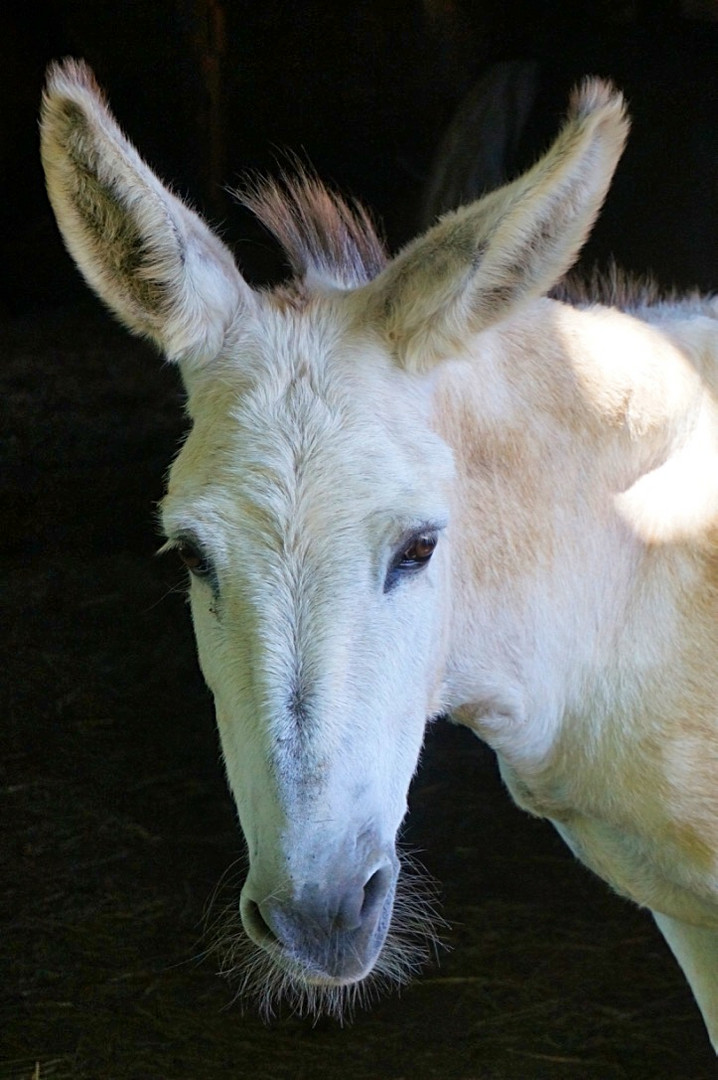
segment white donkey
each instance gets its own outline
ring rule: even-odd
[[[343,204],[310,178],[253,192],[248,201],[283,243],[295,274],[291,284],[271,293],[251,290],[218,237],[156,178],[119,130],[86,66],[70,61],[51,69],[44,102],[42,140],[49,192],[65,242],[91,286],[132,330],[150,336],[182,370],[193,427],[171,471],[161,516],[167,539],[191,571],[191,604],[201,666],[214,696],[226,769],[249,851],[250,866],[240,903],[243,925],[274,976],[268,992],[287,992],[308,1007],[335,1007],[385,956],[398,871],[395,845],[427,718],[449,710],[496,750],[505,782],[519,805],[551,820],[577,856],[623,895],[650,909],[692,985],[714,1044],[718,1045],[718,368],[718,304],[697,298],[664,301],[614,286],[568,301],[546,298],[575,260],[601,205],[628,132],[621,95],[593,80],[574,94],[565,125],[547,154],[525,176],[446,217],[389,261],[364,214]]]

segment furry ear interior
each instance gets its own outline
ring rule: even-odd
[[[82,62],[67,60],[49,68],[41,115],[41,150],[49,197],[65,244],[91,287],[132,331],[151,337],[172,360],[204,360],[219,353],[227,330],[241,308],[253,305],[253,294],[241,276],[229,251],[202,219],[162,184],[118,127],[89,68]]]
[[[600,80],[588,80],[572,94],[568,118],[553,144],[533,168],[513,182],[469,205],[444,215],[437,224],[403,250],[378,277],[361,291],[374,321],[383,326],[403,364],[428,365],[457,352],[473,334],[506,317],[526,301],[548,292],[573,265],[603,203],[626,140],[628,125],[621,94]]]

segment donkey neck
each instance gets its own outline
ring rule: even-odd
[[[674,516],[662,495],[689,475],[691,450],[715,421],[715,409],[692,362],[692,342],[682,343],[637,318],[607,308],[581,310],[543,299],[500,327],[476,337],[470,355],[447,366],[436,391],[436,425],[456,455],[456,483],[451,530],[452,588],[452,636],[445,694],[448,702],[479,734],[510,757],[538,761],[549,751],[565,717],[595,697],[631,633],[631,649],[639,667],[642,650],[653,658],[651,612],[658,590],[668,613],[678,578],[669,568],[690,557],[697,533],[713,530],[718,508],[718,483],[704,526],[693,523],[678,543],[641,532],[641,516],[657,516],[668,528]],[[645,589],[646,560],[660,569]],[[639,492],[648,477],[656,477],[655,492]],[[711,467],[718,477],[716,453],[712,446]]]

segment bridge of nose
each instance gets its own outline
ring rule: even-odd
[[[304,886],[293,909],[303,912],[305,918],[315,920],[317,925],[330,933],[336,930],[343,931],[350,931],[358,928],[361,923],[361,915],[364,902],[364,882],[358,879],[345,883],[335,882],[323,889],[319,885],[309,884]]]

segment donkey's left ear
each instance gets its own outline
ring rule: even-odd
[[[201,219],[166,188],[143,161],[117,125],[87,65],[69,60],[50,68],[42,105],[41,144],[48,192],[65,244],[91,287],[131,330],[151,337],[171,359],[190,362],[211,359],[220,351],[227,330],[242,307],[253,306],[253,294],[240,275],[229,251]]]
[[[626,139],[628,126],[621,94],[598,80],[588,80],[573,94],[568,117],[555,142],[533,168],[513,182],[441,218],[435,226],[404,249],[378,277],[358,291],[354,298],[364,320],[368,316],[389,337],[400,363],[422,368],[461,350],[473,334],[511,315],[523,303],[550,290],[574,263],[603,202]]]

